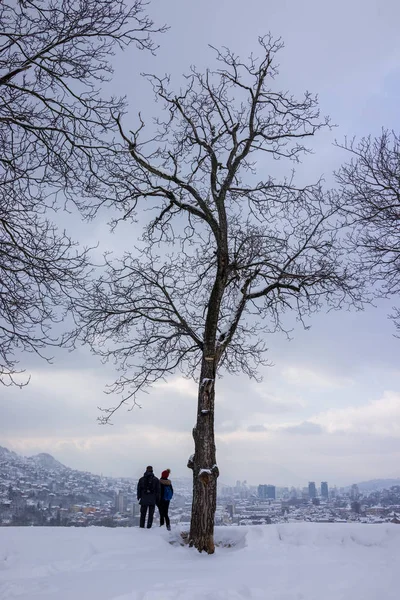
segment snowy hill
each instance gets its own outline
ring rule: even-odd
[[[46,469],[53,470],[64,470],[68,468],[60,462],[55,459],[54,457],[47,453],[40,453],[27,459],[33,462],[37,465]]]
[[[150,530],[94,528],[3,528],[1,533],[0,554],[0,600],[243,600],[247,599],[268,600],[397,600],[399,596],[398,561],[400,550],[400,526],[389,524],[382,525],[298,523],[266,526],[216,528],[216,539],[221,545],[214,556],[201,555],[178,544],[179,536],[177,530],[170,535],[159,527]]]
[[[53,457],[47,453],[42,453],[29,457],[25,457],[7,449],[7,448],[0,446],[0,462],[3,467],[7,465],[19,468],[23,474],[24,469],[39,468],[51,471],[71,470]]]
[[[358,487],[360,491],[375,491],[384,489],[388,489],[393,486],[400,486],[400,478],[391,479],[376,479],[358,483]]]
[[[13,452],[2,446],[0,446],[0,460],[14,460],[19,457],[18,456],[15,452]]]

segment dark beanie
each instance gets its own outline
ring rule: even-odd
[[[164,470],[161,474],[161,478],[163,479],[167,479],[169,478],[170,470],[171,469],[168,469]]]

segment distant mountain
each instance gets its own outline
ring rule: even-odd
[[[3,465],[7,464],[23,470],[26,468],[30,469],[34,468],[37,469],[43,469],[47,471],[59,471],[72,470],[61,463],[48,453],[42,453],[29,457],[25,457],[7,449],[7,448],[0,446],[0,461]]]
[[[13,463],[21,458],[17,453],[12,451],[13,450],[8,450],[8,448],[4,448],[4,446],[0,446],[0,461],[5,462]]]
[[[15,452],[11,451],[10,452],[7,448],[0,446],[0,458],[4,459],[17,458],[18,456]]]
[[[357,484],[360,491],[378,491],[383,489],[387,489],[393,486],[400,485],[400,478],[394,478],[392,479],[375,479],[363,482]]]
[[[68,468],[61,463],[48,453],[40,453],[27,459],[33,462],[38,466],[51,470],[64,470]]]

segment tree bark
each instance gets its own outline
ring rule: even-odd
[[[204,355],[202,360],[201,375],[199,385],[197,422],[193,432],[195,447],[195,454],[189,459],[188,467],[193,469],[193,500],[189,544],[200,552],[204,551],[210,554],[214,553],[214,520],[216,508],[217,482],[219,472],[216,462],[216,453],[214,432],[215,372],[216,374],[215,357]]]

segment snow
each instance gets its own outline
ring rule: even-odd
[[[203,468],[199,470],[199,476],[203,473],[207,473],[211,474],[212,473],[211,469]]]
[[[217,341],[217,346],[221,344],[222,343],[232,327],[236,319],[239,306],[229,315],[228,320],[225,325],[221,327],[219,338]]]
[[[231,316],[227,323],[220,329],[220,339],[223,339],[227,334],[228,333],[231,326],[232,325],[233,317]]]
[[[226,323],[221,327],[220,332],[219,338],[217,342],[217,347],[222,343],[232,327],[237,317],[238,311],[240,307],[243,300],[243,292],[241,291],[241,287],[243,284],[242,282],[237,292],[235,302],[234,301],[235,306],[228,317]]]
[[[263,293],[266,289],[267,285],[266,287],[265,281],[263,284],[255,287],[254,288],[252,287],[250,291],[250,294],[259,294]]]
[[[392,524],[377,525],[343,524],[290,523],[279,525],[217,528],[215,538],[219,545],[214,556],[208,556],[178,544],[179,531],[175,529],[171,534],[157,526],[150,530],[135,528],[2,528],[0,538],[0,600],[297,600],[398,600],[398,559],[400,548],[400,526]]]

